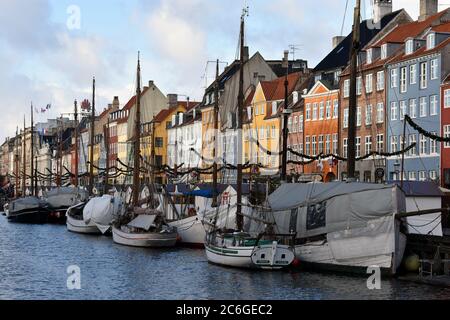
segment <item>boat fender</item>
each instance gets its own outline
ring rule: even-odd
[[[293,267],[299,267],[300,265],[300,260],[296,258],[295,258],[291,264]]]

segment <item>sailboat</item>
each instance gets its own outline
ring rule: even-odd
[[[288,245],[283,245],[278,242],[279,237],[268,230],[259,233],[255,236],[248,232],[244,232],[244,216],[242,212],[242,174],[243,168],[241,162],[243,161],[239,158],[237,172],[237,196],[236,227],[233,231],[226,228],[221,229],[215,223],[211,230],[207,233],[205,245],[207,259],[211,263],[229,267],[248,268],[255,268],[273,270],[284,268],[290,265],[294,259],[294,254],[292,248]],[[240,40],[240,74],[238,104],[238,129],[241,136],[244,104],[243,80],[244,60],[244,35],[245,17],[248,13],[248,9],[244,9],[241,17]],[[269,225],[269,221],[263,221],[264,225]],[[238,144],[238,148],[242,148],[242,144]],[[220,219],[217,215],[216,222]]]
[[[137,75],[136,104],[136,110],[134,134],[134,156],[133,179],[133,193],[132,204],[124,214],[120,216],[112,228],[113,237],[113,241],[118,244],[136,247],[171,247],[175,246],[178,237],[176,228],[170,226],[165,222],[161,202],[157,208],[154,204],[152,208],[151,207],[155,200],[150,196],[150,204],[140,205],[139,198],[139,183],[141,171],[140,168],[140,159],[141,113],[140,99],[141,101],[141,76],[140,59],[138,54]]]

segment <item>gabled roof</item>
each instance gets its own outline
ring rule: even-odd
[[[314,68],[314,72],[318,72],[336,69],[339,68],[344,68],[348,64],[350,53],[351,43],[352,45],[353,32],[352,32],[337,46]],[[365,47],[378,33],[382,30],[399,14],[404,10],[398,10],[387,15],[382,18],[380,22],[381,24],[381,28],[373,28],[368,20],[360,22],[360,43],[361,47]]]
[[[450,37],[444,41],[439,44],[431,50],[427,50],[426,46],[421,47],[421,48],[416,50],[414,53],[407,55],[405,54],[404,50],[400,50],[399,54],[389,61],[389,64],[392,64],[404,61],[407,61],[417,57],[431,54],[439,51],[445,47],[450,44]]]
[[[431,16],[423,21],[413,21],[413,22],[400,25],[395,28],[389,33],[379,41],[371,47],[379,47],[385,43],[404,43],[407,38],[412,37],[414,38],[419,36],[437,20],[439,20],[447,11],[445,10],[443,11]]]
[[[317,81],[307,94],[307,95],[311,95],[316,94],[318,89],[321,87],[325,88],[325,91],[329,92],[330,91],[335,90],[332,85],[332,84],[329,83],[329,81],[323,79],[318,81]]]
[[[272,101],[283,100],[285,97],[285,77],[281,77],[271,81],[261,81],[261,85],[266,101]],[[300,77],[301,73],[297,72],[298,73],[293,73],[288,75],[288,94],[291,94],[295,87]]]

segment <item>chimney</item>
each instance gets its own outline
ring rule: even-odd
[[[345,38],[344,36],[336,36],[332,38],[332,43],[333,49],[337,47]]]
[[[119,109],[120,105],[119,101],[119,97],[117,96],[115,96],[113,100],[113,103],[112,104],[114,109]]]
[[[154,86],[154,81],[152,80],[150,80],[148,86],[150,88]]]
[[[113,104],[108,104],[108,108],[106,109],[110,110],[112,108]]]
[[[176,94],[168,94],[167,96],[168,100],[169,108],[176,107],[178,104],[178,95]]]
[[[438,0],[420,0],[420,12],[419,21],[423,21],[430,17],[438,12]]]
[[[392,0],[376,0],[374,1],[373,12],[373,23],[376,24],[380,22],[383,17],[391,13],[392,13],[393,9]]]
[[[244,46],[243,55],[244,59],[244,63],[245,62],[249,60],[249,48],[248,46]]]

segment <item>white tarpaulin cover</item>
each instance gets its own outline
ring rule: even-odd
[[[114,220],[120,213],[123,207],[123,203],[121,199],[113,197],[109,195],[104,195],[104,196],[91,199],[86,205],[83,211],[83,215],[84,221],[87,224],[91,223],[91,221],[97,225],[102,232],[106,232],[111,224]]]
[[[147,231],[150,229],[154,222],[157,216],[158,215],[140,215],[138,216],[127,225],[130,227],[139,228]]]

